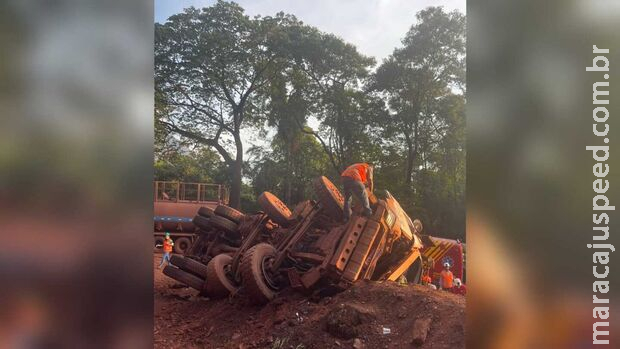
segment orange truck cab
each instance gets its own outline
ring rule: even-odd
[[[439,279],[444,263],[449,263],[453,276],[460,279],[465,283],[465,244],[457,240],[447,239],[429,236],[429,238],[433,241],[434,245],[425,245],[421,252],[425,260],[433,259],[433,264],[430,271],[430,275],[433,281],[434,282]]]

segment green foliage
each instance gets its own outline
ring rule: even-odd
[[[257,154],[256,160],[252,164],[252,181],[255,196],[265,191],[269,191],[280,197],[286,204],[293,205],[313,196],[311,181],[315,178],[329,173],[330,167],[327,156],[313,136],[299,132],[294,142],[294,146],[291,150],[284,141],[276,138],[272,143],[272,151],[267,154]]]
[[[377,120],[387,126],[380,128],[392,163],[384,167],[392,180],[387,186],[407,195],[403,206],[408,207],[425,221],[425,226],[432,234],[464,238],[464,162],[465,158],[464,141],[465,17],[457,12],[447,13],[440,7],[430,7],[417,14],[417,23],[411,27],[402,42],[404,46],[394,50],[393,54],[379,67],[371,80],[369,87],[384,98],[389,108],[388,122]],[[396,163],[394,157],[399,155],[403,160]],[[377,171],[378,178],[386,174]]]
[[[217,154],[208,148],[204,148],[198,150],[185,153],[176,152],[171,152],[163,156],[156,159],[154,165],[154,180],[167,181],[174,181],[198,183],[206,183],[227,184],[226,168]]]

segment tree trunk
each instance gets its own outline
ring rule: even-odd
[[[285,203],[289,205],[293,204],[292,203],[292,180],[293,176],[292,163],[292,140],[288,139],[287,143],[286,166],[287,166],[285,180]]]
[[[243,147],[242,142],[239,131],[237,130],[234,135],[234,139],[236,148],[236,155],[235,160],[231,166],[231,189],[229,202],[229,206],[230,206],[236,209],[240,209],[240,202],[242,182],[243,151]]]
[[[230,166],[231,178],[231,187],[229,199],[229,206],[239,210],[240,207],[241,186],[242,182],[241,180],[242,176],[242,161],[237,160]]]
[[[411,184],[412,180],[413,166],[415,154],[414,153],[413,146],[413,142],[409,134],[405,132],[405,136],[407,147],[406,167],[405,172],[405,182],[409,185]]]

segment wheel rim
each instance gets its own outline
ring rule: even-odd
[[[274,206],[280,211],[286,215],[289,216],[292,214],[290,210],[287,206],[287,205],[282,202],[279,198],[271,193],[267,192],[265,192],[266,199]]]
[[[326,178],[325,177],[321,179],[325,187],[332,197],[333,196],[340,204],[344,203],[344,198],[336,186],[330,181]]]
[[[272,278],[271,271],[270,273],[271,268],[270,267],[273,261],[273,256],[266,256],[262,258],[261,265],[261,270],[266,283],[271,289],[275,290],[279,290],[279,288],[276,282]]]
[[[287,206],[280,200],[276,197],[274,195],[273,200],[273,202],[278,209],[289,216],[291,215],[291,212]]]

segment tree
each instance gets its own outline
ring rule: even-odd
[[[457,11],[447,13],[440,7],[430,7],[417,14],[418,23],[411,27],[402,42],[404,47],[396,49],[392,55],[378,68],[370,87],[374,90],[384,94],[391,112],[390,120],[384,130],[386,135],[395,134],[394,142],[405,144],[405,156],[407,160],[403,174],[406,182],[411,184],[417,169],[427,165],[423,160],[425,154],[433,144],[437,142],[437,131],[440,126],[435,115],[439,98],[453,93],[464,88],[465,68],[465,17]]]
[[[327,155],[322,151],[321,146],[313,136],[305,133],[297,133],[297,138],[294,142],[293,156],[289,157],[287,144],[281,139],[276,137],[271,144],[271,151],[265,152],[255,150],[256,159],[252,166],[252,183],[256,196],[265,191],[269,191],[284,199],[285,203],[292,205],[313,196],[312,180],[328,171],[330,165]]]
[[[363,158],[358,151],[364,148],[359,144],[368,144],[366,116],[382,109],[379,101],[361,91],[362,84],[375,62],[374,58],[364,56],[357,51],[356,47],[331,34],[322,33],[315,28],[303,27],[290,36],[295,40],[289,53],[296,69],[304,74],[307,80],[308,94],[312,103],[308,108],[309,114],[321,123],[316,131],[303,123],[298,124],[302,132],[313,135],[319,142],[329,158],[333,171],[338,175],[351,160]]]
[[[371,79],[369,89],[384,98],[389,109],[389,119],[381,129],[385,141],[384,149],[388,149],[391,157],[400,153],[404,161],[397,165],[393,164],[384,169],[397,179],[386,185],[407,194],[416,201],[404,202],[404,206],[416,211],[425,220],[430,231],[455,232],[462,234],[464,223],[464,125],[465,51],[465,17],[457,11],[448,13],[439,7],[430,7],[417,13],[417,23],[412,26],[402,41],[404,47],[395,49],[392,55],[381,64]]]
[[[238,4],[219,1],[215,5],[200,10],[190,8],[179,14],[171,16],[165,24],[155,24],[155,78],[156,92],[161,93],[163,102],[172,110],[159,120],[168,130],[194,142],[212,147],[219,153],[229,170],[231,181],[230,205],[237,208],[240,204],[242,172],[244,151],[241,133],[244,128],[251,124],[259,112],[254,110],[260,103],[260,95],[255,92],[268,83],[287,61],[281,59],[277,49],[283,23],[290,22],[294,18],[283,16],[250,19]]]

